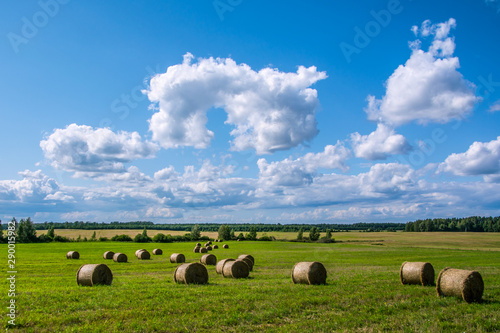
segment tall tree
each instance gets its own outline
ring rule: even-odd
[[[311,241],[315,241],[319,239],[320,233],[316,226],[314,226],[310,229],[309,238]]]
[[[29,216],[26,220],[22,219],[21,220],[18,226],[17,233],[17,241],[21,243],[33,243],[37,241],[36,230]]]
[[[47,234],[47,237],[51,240],[53,240],[55,236],[55,231],[53,226],[51,226],[48,230],[46,236]]]
[[[230,240],[231,238],[231,229],[226,225],[221,225],[218,231],[218,238],[221,239],[226,240]]]
[[[192,240],[196,240],[200,239],[201,235],[201,232],[199,228],[198,224],[196,224],[192,227],[191,232],[191,238]]]
[[[298,240],[303,240],[303,228],[301,227],[298,232],[297,239]]]

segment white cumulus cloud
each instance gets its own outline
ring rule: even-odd
[[[400,154],[404,154],[411,150],[411,147],[404,136],[396,133],[393,129],[386,125],[378,123],[376,130],[368,135],[360,135],[358,132],[351,134],[351,143],[356,157],[363,158],[369,160],[381,160],[386,159],[389,155]]]
[[[155,144],[147,141],[143,141],[137,132],[128,133],[123,131],[116,133],[107,128],[99,128],[95,129],[90,126],[72,124],[63,129],[57,129],[43,141],[39,142],[46,158],[51,161],[52,166],[66,171],[89,172],[124,172],[125,170],[123,163],[142,158],[153,158],[159,147]]]
[[[158,142],[165,148],[174,148],[182,146],[192,146],[196,148],[207,148],[215,133],[206,128],[207,112],[212,108],[223,108],[227,114],[226,123],[235,127],[230,133],[234,138],[231,148],[238,151],[253,149],[259,154],[271,153],[277,150],[285,150],[311,140],[318,134],[315,115],[318,104],[317,91],[309,87],[314,83],[327,77],[325,72],[318,72],[315,66],[307,68],[300,65],[296,73],[287,73],[271,68],[265,68],[256,72],[245,64],[238,64],[230,58],[202,58],[193,63],[193,55],[187,53],[182,64],[170,66],[167,71],[152,78],[147,93],[150,101],[158,104],[158,110],[149,121],[153,139]]]
[[[463,118],[471,112],[476,102],[481,99],[475,95],[475,86],[464,78],[458,70],[460,66],[458,57],[453,57],[455,46],[454,38],[449,37],[450,30],[456,26],[455,20],[451,18],[446,23],[432,24],[427,19],[420,28],[415,26],[412,29],[415,34],[422,37],[433,36],[433,41],[427,52],[420,49],[421,44],[420,40],[410,43],[413,52],[404,65],[400,65],[389,78],[386,83],[386,92],[382,99],[378,99],[373,96],[367,96],[368,105],[365,110],[370,120],[382,122],[396,126],[412,122],[423,124],[432,122],[439,123],[445,123],[453,119]]]

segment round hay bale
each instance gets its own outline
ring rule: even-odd
[[[294,284],[326,284],[327,273],[325,268],[322,263],[318,262],[299,262],[293,267],[291,275]]]
[[[484,282],[479,272],[467,270],[448,268],[444,268],[439,274],[437,279],[436,288],[438,296],[454,296],[462,298],[468,303],[475,302],[480,302],[481,300],[484,289]]]
[[[204,244],[204,247],[208,247],[210,244],[208,242]]]
[[[207,251],[212,251],[212,246],[208,245],[209,246],[206,246]]]
[[[241,239],[237,239],[238,242],[242,240]]]
[[[225,277],[240,278],[244,278],[248,277],[249,273],[249,269],[247,264],[244,262],[240,260],[236,260],[234,261],[226,261],[222,269],[222,275]]]
[[[250,259],[246,258],[241,258],[243,259],[238,258],[237,261],[243,261],[248,267],[249,271],[252,271],[253,269],[253,264]]]
[[[224,249],[228,249],[230,247],[226,244],[224,244],[223,247]]]
[[[76,251],[71,251],[67,252],[67,256],[66,254],[67,259],[79,259],[80,256],[78,252]]]
[[[207,244],[212,245],[212,241],[208,241]]]
[[[201,247],[201,243],[196,243],[196,247]]]
[[[77,280],[77,284],[82,286],[105,285],[111,285],[113,277],[112,273],[108,266],[104,264],[85,264],[80,267],[76,274]]]
[[[216,266],[216,270],[217,274],[222,274],[223,272],[223,268],[226,263],[230,261],[235,261],[235,259],[230,259],[224,259],[219,261]]]
[[[140,249],[136,251],[135,252],[135,256],[138,257],[139,253],[142,251],[148,251],[145,249]]]
[[[200,262],[203,264],[208,265],[216,265],[217,263],[217,259],[215,255],[211,254],[205,254],[200,258]]]
[[[153,255],[162,255],[163,253],[164,252],[160,249],[154,249],[153,251]]]
[[[400,279],[402,284],[420,284],[423,286],[430,285],[434,285],[434,279],[435,275],[433,266],[427,262],[404,262],[400,269]]]
[[[207,253],[208,251],[206,247],[201,247],[199,253]]]
[[[191,284],[204,284],[208,283],[209,275],[208,277],[208,272],[205,266],[200,263],[195,262],[193,263],[186,263],[181,265],[177,267],[174,273],[174,282],[178,283]]]
[[[218,245],[216,243],[213,247],[213,249],[218,249]]]
[[[115,253],[111,251],[107,251],[103,254],[103,258],[106,259],[113,259],[113,257]]]
[[[249,258],[247,259],[251,260],[253,266],[255,264],[255,260],[253,256],[245,254],[241,254],[243,255],[238,256],[238,259]]]
[[[151,257],[150,253],[148,251],[144,250],[145,251],[141,251],[137,254],[137,258],[140,260],[149,260]]]
[[[127,258],[126,254],[122,253],[115,253],[113,257],[113,261],[116,262],[127,262],[128,258]]]
[[[193,251],[195,253],[200,253],[200,251],[201,247],[196,246]]]
[[[177,253],[173,253],[170,257],[170,262],[173,263],[185,263],[185,256],[183,254]]]

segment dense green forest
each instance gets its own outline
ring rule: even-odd
[[[465,232],[500,232],[500,217],[487,217],[471,216],[473,217],[459,218],[448,218],[444,219],[440,218],[434,219],[416,220],[415,222],[407,222],[404,230],[408,232],[421,232],[444,231],[452,231],[456,232],[460,231]]]

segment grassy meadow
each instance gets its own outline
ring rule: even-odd
[[[193,253],[194,242],[188,243],[146,244],[107,242],[53,243],[43,244],[18,244],[16,250],[17,278],[16,282],[18,311],[14,331],[41,332],[251,332],[329,332],[333,331],[362,332],[396,331],[401,332],[500,332],[500,234],[472,233],[414,233],[390,232],[372,233],[351,232],[332,235],[340,242],[331,244],[279,242],[226,242],[230,248],[213,250],[218,259],[234,258],[241,254],[251,254],[255,259],[255,266],[248,279],[226,279],[216,274],[214,266],[209,266],[209,285],[178,285],[173,282],[173,273],[177,265],[169,262],[170,253],[184,253],[188,262],[199,261],[201,254]],[[485,285],[482,303],[468,304],[459,298],[437,296],[435,288],[400,284],[399,269],[403,261],[428,261],[434,266],[436,277],[441,269],[448,267],[476,270],[482,274]],[[292,267],[298,261],[321,261],[328,271],[327,284],[319,286],[293,285],[290,276]],[[76,283],[76,272],[81,265],[90,263],[107,263],[114,276],[112,286],[79,287]],[[157,247],[165,251],[163,256],[152,256],[152,260],[140,261],[133,256],[136,249],[145,248],[151,251]],[[129,259],[129,263],[118,263],[103,259],[102,254],[107,250],[126,253]],[[66,260],[65,253],[73,249],[80,253],[80,260]],[[4,288],[0,300],[7,307],[7,283],[5,278],[0,285]],[[7,271],[7,248],[2,244],[1,253]],[[294,238],[296,234],[280,235],[269,234],[279,238]],[[8,324],[5,315],[3,325]],[[134,230],[133,236],[141,231]]]

